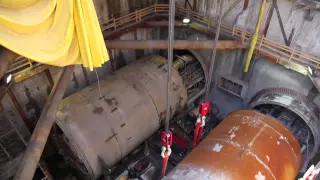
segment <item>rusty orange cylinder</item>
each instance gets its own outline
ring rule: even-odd
[[[253,110],[239,110],[228,115],[193,151],[164,179],[203,180],[209,179],[220,180],[270,180],[274,179],[281,180],[294,180],[302,164],[303,160],[300,150],[301,148],[298,141],[290,131],[282,124],[273,118]]]

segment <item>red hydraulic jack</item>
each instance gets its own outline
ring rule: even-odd
[[[199,109],[199,116],[196,123],[196,128],[195,128],[193,144],[193,148],[197,146],[199,143],[204,130],[205,125],[205,121],[210,109],[210,102],[206,101],[202,102],[200,102]]]
[[[167,164],[168,164],[169,157],[171,154],[171,148],[170,148],[172,144],[172,133],[170,130],[167,134],[166,132],[161,132],[161,142],[163,146],[162,149],[161,155],[163,159],[162,170],[162,177],[164,177],[166,173]]]

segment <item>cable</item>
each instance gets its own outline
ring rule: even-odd
[[[94,70],[96,74],[98,86],[98,89],[100,97],[103,98],[101,91],[101,89],[100,80],[97,72],[95,68]]]
[[[169,131],[170,111],[171,99],[171,87],[172,81],[171,83],[172,70],[173,54],[173,50],[174,32],[175,12],[175,0],[170,0],[169,11],[169,18],[168,43],[168,70],[167,83],[166,102],[166,112],[165,127],[165,131],[168,135]]]
[[[218,23],[216,32],[215,37],[215,42],[214,40],[215,45],[213,49],[212,54],[211,60],[209,73],[208,77],[208,81],[206,83],[206,91],[205,98],[207,99],[209,98],[209,94],[211,86],[212,79],[214,67],[215,58],[216,56],[217,46],[219,38],[220,30],[222,18],[223,8],[223,2],[224,1],[220,0],[220,7]]]

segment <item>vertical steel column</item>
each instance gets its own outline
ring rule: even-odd
[[[63,68],[63,69],[59,75],[59,77],[50,94],[43,110],[33,133],[30,140],[20,165],[14,177],[15,180],[32,180],[40,159],[53,124],[56,118],[56,113],[60,103],[63,97],[72,73],[73,73],[74,69],[74,65]]]
[[[21,118],[28,129],[30,133],[34,130],[33,129],[34,125],[32,123],[28,118],[26,113],[25,112],[22,108],[15,95],[14,92],[13,92],[11,87],[9,87],[7,93],[12,102],[14,106],[18,112]]]
[[[212,53],[212,55],[211,60],[209,73],[207,82],[206,83],[206,91],[205,98],[207,99],[209,98],[209,94],[211,86],[213,73],[215,60],[217,48],[217,46],[214,46]],[[219,16],[217,28],[215,36],[215,42],[213,43],[217,44],[219,39],[220,30],[223,13],[223,0],[221,0],[219,1],[220,5],[219,8],[220,8],[219,12]]]
[[[263,32],[263,35],[266,37],[270,24],[273,14],[275,8],[272,0],[270,3],[270,7],[267,17],[265,25]]]
[[[290,46],[290,43],[287,37],[284,27],[283,22],[281,17],[279,8],[277,2],[277,0],[273,0],[273,4],[274,8],[275,8],[279,23],[281,32],[283,36],[285,43],[287,46]]]
[[[169,19],[168,38],[168,68],[167,85],[166,104],[166,115],[165,128],[165,132],[168,133],[169,131],[170,110],[171,100],[171,79],[172,73],[173,55],[173,50],[174,32],[175,13],[175,0],[170,0],[169,7]]]
[[[2,46],[0,46],[0,58],[1,56],[0,65],[0,80],[7,71],[9,67],[19,55],[8,49]]]
[[[197,0],[193,0],[193,11],[197,11]]]
[[[243,10],[247,9],[248,8],[249,0],[244,0]]]
[[[44,71],[47,78],[49,82],[51,90],[52,90],[52,89],[54,86],[54,81],[52,77],[51,73],[49,69],[47,69]]]

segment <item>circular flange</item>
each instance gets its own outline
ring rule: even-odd
[[[282,88],[267,88],[269,89],[264,89],[258,92],[249,102],[249,108],[256,109],[264,105],[270,105],[279,106],[291,111],[299,117],[304,122],[300,122],[301,126],[307,127],[307,132],[308,136],[304,145],[304,142],[300,142],[302,148],[302,152],[306,145],[307,152],[303,153],[305,158],[304,163],[302,170],[306,169],[310,160],[315,156],[318,150],[320,143],[320,132],[319,111],[318,106],[308,99],[303,95],[290,89]],[[306,131],[302,128],[298,126],[299,130],[294,132],[296,136],[300,135],[297,133],[304,134],[300,131]],[[291,127],[287,127],[292,130],[293,123],[289,123]],[[309,137],[309,132],[311,133]],[[300,139],[302,138],[296,137]]]

